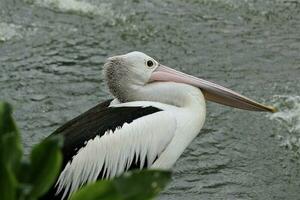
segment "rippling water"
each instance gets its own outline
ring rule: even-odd
[[[299,157],[300,153],[300,96],[291,96],[281,95],[277,95],[273,97],[273,101],[275,106],[280,108],[282,109],[278,112],[274,114],[269,116],[270,119],[279,122],[281,131],[279,131],[273,134],[279,139],[283,142],[280,144],[290,150],[293,150]]]
[[[11,102],[15,108],[15,116],[23,133],[23,141],[26,152],[36,143],[49,134],[61,124],[108,97],[101,76],[101,67],[108,56],[136,50],[142,51],[154,57],[164,64],[197,76],[212,80],[242,93],[257,100],[276,105],[280,111],[276,114],[254,113],[233,109],[209,103],[207,121],[201,133],[183,154],[175,166],[173,180],[167,190],[161,195],[159,199],[283,199],[296,200],[300,199],[300,67],[300,0],[185,0],[165,1],[115,0],[111,1],[83,0],[0,0],[0,98]]]

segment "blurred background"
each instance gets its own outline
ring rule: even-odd
[[[277,106],[280,112],[274,114],[252,113],[208,103],[207,118],[205,126],[199,135],[183,154],[174,168],[173,180],[165,192],[159,196],[160,200],[187,199],[191,200],[206,199],[244,199],[277,199],[300,200],[300,30],[300,0],[170,0],[166,1],[116,0],[0,0],[0,99],[11,102],[15,109],[15,118],[23,134],[22,138],[26,153],[36,143],[47,136],[63,123],[109,97],[101,76],[102,65],[107,57],[136,50],[144,52],[166,65],[196,76],[210,80],[235,90],[258,101]]]

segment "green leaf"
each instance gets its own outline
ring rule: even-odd
[[[72,195],[70,200],[120,200],[122,199],[120,195],[112,183],[112,181],[98,181],[98,182],[88,185],[79,190]]]
[[[0,102],[0,134],[6,134],[11,132],[15,132],[16,131],[16,127],[13,121],[11,116],[12,114],[12,108],[8,103],[4,102]]]
[[[3,200],[15,200],[16,194],[16,188],[17,182],[14,175],[13,174],[12,169],[7,167],[8,166],[3,163],[0,163],[0,199]]]
[[[7,167],[12,168],[12,169],[15,173],[19,165],[21,157],[22,157],[22,145],[21,145],[19,133],[12,117],[12,109],[10,105],[8,103],[4,102],[0,102],[0,161],[6,165]]]
[[[109,181],[99,181],[95,183],[86,186],[76,192],[72,195],[70,200],[125,200],[146,200],[151,199],[157,195],[166,185],[170,181],[171,173],[167,171],[149,170],[144,170],[142,171],[136,171],[128,172],[119,177]]]
[[[114,181],[113,182],[118,191],[121,195],[123,200],[139,200],[143,199],[144,200],[151,199],[161,192],[165,187],[170,180],[171,176],[171,172],[167,171],[151,170],[144,170],[142,171],[135,171],[126,173]]]
[[[62,162],[62,154],[60,150],[62,143],[62,136],[52,136],[47,138],[39,144],[34,147],[31,153],[30,158],[30,172],[29,183],[32,184],[32,189],[30,195],[33,199],[41,196],[47,192],[54,183],[60,171],[61,166]]]

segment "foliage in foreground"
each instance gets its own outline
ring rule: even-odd
[[[52,136],[47,138],[40,143],[34,146],[28,158],[24,158],[21,143],[20,135],[12,116],[12,108],[8,103],[0,102],[0,200],[33,200],[37,199],[47,192],[54,183],[60,171],[62,160],[62,154],[60,150],[64,140],[58,136]],[[157,195],[166,185],[170,178],[170,172],[153,170],[147,170],[143,171],[135,171],[126,173],[112,180],[100,181],[86,186],[76,192],[71,196],[71,200],[144,200],[151,199]]]

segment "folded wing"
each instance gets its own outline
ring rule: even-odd
[[[124,172],[130,169],[139,168],[150,167],[168,145],[173,138],[176,127],[176,120],[170,113],[159,108],[151,106],[128,106],[108,107],[110,100],[93,108],[76,118],[67,123],[56,131],[53,134],[62,134],[65,138],[65,143],[63,151],[64,155],[64,167],[57,182],[57,190],[58,196],[65,197],[86,183],[105,178],[111,178]]]

